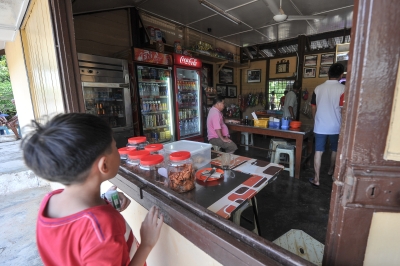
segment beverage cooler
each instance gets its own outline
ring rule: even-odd
[[[189,140],[203,142],[204,139],[201,133],[202,131],[202,118],[203,120],[201,109],[201,81],[200,77],[202,62],[198,59],[178,54],[174,54],[174,71],[175,75],[174,79],[175,83],[175,93],[176,97],[175,110],[175,116],[177,123],[177,135],[179,140]]]
[[[141,135],[146,136],[149,143],[164,143],[176,140],[175,131],[175,121],[173,104],[174,102],[172,84],[172,59],[170,55],[135,48],[135,68],[137,80],[137,87],[139,96],[140,116],[140,121]]]
[[[78,58],[82,84],[85,108],[86,113],[97,115],[109,124],[113,131],[114,138],[118,147],[122,147],[126,145],[128,138],[133,136],[132,108],[131,104],[128,68],[127,60],[124,60],[78,53]]]

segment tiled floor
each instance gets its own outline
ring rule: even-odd
[[[330,151],[323,153],[320,178],[321,186],[317,189],[311,186],[307,179],[314,176],[314,169],[302,170],[300,179],[291,178],[287,171],[283,171],[275,181],[267,186],[257,195],[259,218],[262,236],[268,240],[273,241],[292,229],[298,229],[303,231],[311,236],[323,244],[325,241],[328,219],[332,186],[332,178],[326,174],[329,167]],[[267,151],[251,148],[247,152],[244,147],[239,147],[235,154],[263,160],[269,160],[267,157]],[[259,135],[254,135],[255,146],[267,148],[269,144],[269,139]],[[248,217],[249,221],[252,216],[251,207],[244,212],[244,217]],[[252,226],[246,220],[242,219],[241,226],[252,229]],[[313,158],[311,158],[311,166],[313,166]]]

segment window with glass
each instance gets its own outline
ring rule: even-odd
[[[269,93],[268,97],[269,107],[270,110],[282,110],[283,108],[285,93],[285,91],[289,91],[292,90],[292,87],[295,80],[293,79],[271,79],[269,82]]]

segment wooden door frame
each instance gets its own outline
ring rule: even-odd
[[[84,101],[77,54],[75,40],[75,35],[73,19],[72,2],[68,0],[67,1],[61,0],[49,0],[50,11],[52,22],[58,62],[60,74],[60,81],[62,89],[65,110],[67,113],[76,112],[85,112]]]
[[[351,37],[349,66],[345,92],[345,105],[334,177],[336,178],[333,187],[325,247],[323,265],[363,265],[373,213],[378,211],[389,212],[400,212],[400,207],[394,192],[399,190],[400,184],[399,172],[400,168],[400,162],[383,160],[391,113],[396,82],[397,71],[399,66],[400,42],[400,36],[395,25],[400,25],[400,11],[394,7],[394,1],[360,0],[355,0]],[[377,192],[374,196],[368,191],[374,187]],[[379,127],[375,122],[379,120]]]

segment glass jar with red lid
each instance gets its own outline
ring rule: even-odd
[[[155,181],[163,183],[166,185],[168,184],[165,177],[161,175],[161,173],[166,170],[160,171],[161,168],[164,168],[164,158],[162,155],[158,155],[154,154],[156,155],[148,155],[140,159],[140,166],[141,174],[148,178],[154,178]]]
[[[121,147],[123,148],[119,148],[118,151],[120,155],[121,160],[127,160],[128,158],[128,156],[129,152],[134,151],[137,149],[134,147]]]
[[[148,145],[150,143],[146,140],[148,139],[144,136],[140,136],[136,137],[133,137],[128,139],[127,147],[135,147],[137,151],[138,150],[144,150],[144,147]]]
[[[179,152],[174,152],[170,154],[169,158],[168,169],[168,183],[170,188],[180,193],[192,190],[195,186],[194,174],[193,163],[190,152],[186,151],[177,151]]]
[[[128,163],[133,166],[138,165],[139,165],[141,159],[146,156],[150,155],[150,153],[149,151],[141,150],[135,150],[137,151],[132,151],[128,153],[128,158],[127,163]]]
[[[150,152],[151,155],[156,154],[164,156],[164,149],[163,144],[150,144],[144,147],[144,149]]]

